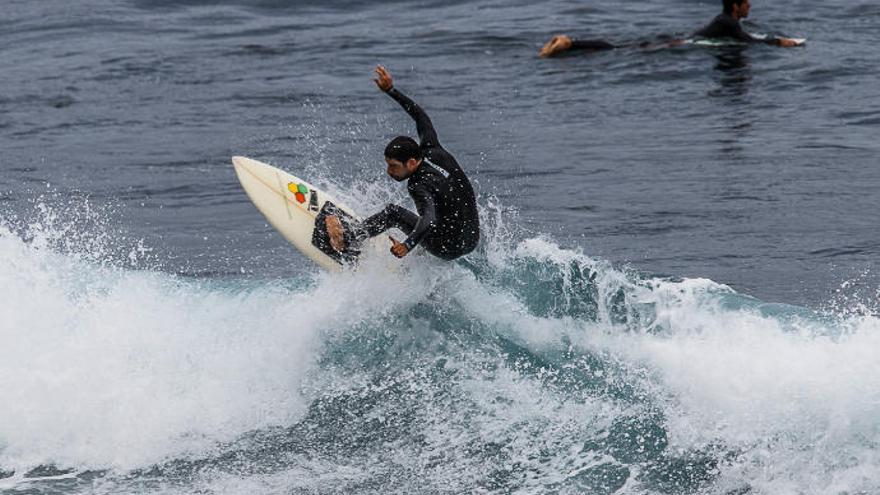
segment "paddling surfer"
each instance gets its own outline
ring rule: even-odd
[[[745,31],[741,24],[741,20],[748,17],[750,9],[750,0],[722,0],[723,11],[708,25],[695,32],[691,37],[697,39],[728,39],[748,43],[764,43],[784,47],[793,47],[798,45],[797,41],[790,38],[780,37],[769,37],[763,38],[755,36]],[[592,52],[596,51],[613,49],[619,47],[603,40],[578,40],[566,35],[556,35],[543,46],[539,53],[540,57],[551,57],[565,52],[577,50]],[[638,44],[643,48],[669,47],[683,44],[685,40],[675,40],[657,44],[646,43]]]

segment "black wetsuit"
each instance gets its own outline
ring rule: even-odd
[[[693,34],[693,38],[714,39],[731,39],[748,43],[755,42],[764,42],[770,44],[778,44],[778,39],[773,37],[763,38],[759,38],[752,35],[744,30],[739,20],[727,13],[722,13],[715,17],[711,23]]]
[[[408,179],[407,188],[416,206],[417,214],[391,203],[383,211],[366,219],[362,225],[365,235],[371,237],[378,235],[392,227],[397,227],[409,236],[404,243],[410,251],[420,243],[429,253],[446,260],[451,260],[471,252],[479,242],[479,220],[475,195],[471,184],[466,175],[453,156],[440,145],[431,121],[423,109],[402,93],[393,88],[387,94],[399,103],[416,122],[423,159],[421,165]]]
[[[586,40],[576,39],[572,39],[572,44],[569,50],[597,51],[604,50],[610,50],[616,48],[616,46],[604,40],[598,39]]]
[[[722,13],[715,17],[711,23],[694,33],[691,37],[706,39],[731,39],[748,43],[755,42],[761,42],[769,44],[779,44],[779,38],[774,37],[760,38],[753,35],[744,30],[739,20],[727,13]],[[569,50],[594,51],[608,50],[622,47],[600,39],[593,39],[587,40],[573,39]],[[642,42],[637,45],[642,48],[659,47],[668,46],[662,43]]]

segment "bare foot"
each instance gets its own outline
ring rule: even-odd
[[[344,238],[344,230],[340,220],[334,215],[329,215],[325,217],[325,223],[330,240],[331,247],[338,252],[345,251],[346,245]]]
[[[550,57],[570,49],[572,46],[573,41],[568,35],[556,35],[542,47],[539,53],[539,57]]]

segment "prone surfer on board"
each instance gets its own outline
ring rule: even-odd
[[[748,17],[750,6],[750,0],[722,0],[723,6],[722,13],[715,17],[711,23],[694,33],[692,37],[698,39],[729,39],[749,43],[757,42],[786,47],[793,47],[799,45],[798,41],[790,38],[780,37],[771,37],[763,38],[755,36],[745,31],[740,22],[744,18]],[[540,57],[549,57],[573,50],[596,51],[616,48],[618,47],[603,40],[578,40],[566,35],[556,35],[542,47],[539,53]],[[683,44],[685,40],[675,40],[658,44],[643,43],[638,46],[645,48],[670,47]]]
[[[439,144],[432,122],[422,108],[394,87],[391,75],[383,66],[377,66],[375,84],[384,92],[400,104],[416,123],[419,142],[407,136],[397,136],[389,142],[384,152],[388,175],[396,181],[407,181],[407,189],[415,204],[417,213],[393,204],[388,205],[380,212],[366,219],[359,227],[356,237],[360,240],[376,236],[395,226],[408,236],[402,243],[389,236],[392,243],[391,252],[399,258],[405,256],[418,245],[422,245],[429,253],[445,260],[452,260],[470,252],[476,247],[479,239],[479,220],[475,194],[468,178],[453,156]],[[343,224],[336,215],[328,215],[325,219],[331,245],[336,251],[342,252],[346,248]]]

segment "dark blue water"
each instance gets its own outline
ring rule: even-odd
[[[753,2],[749,31],[809,38],[804,48],[686,46],[662,50],[630,49],[545,60],[535,54],[557,32],[627,43],[688,34],[718,14],[716,2],[348,2],[92,0],[78,2],[5,0],[0,21],[0,281],[0,491],[11,493],[200,492],[211,493],[870,493],[880,488],[876,450],[878,309],[880,98],[878,42],[880,5],[866,1]],[[248,155],[310,178],[369,213],[391,200],[409,204],[403,188],[386,178],[381,152],[390,136],[415,132],[404,112],[369,81],[378,62],[390,68],[397,86],[427,108],[445,144],[474,179],[486,228],[482,247],[466,263],[450,266],[423,258],[407,259],[400,274],[376,269],[334,277],[319,272],[267,226],[239,188],[229,156]]]

